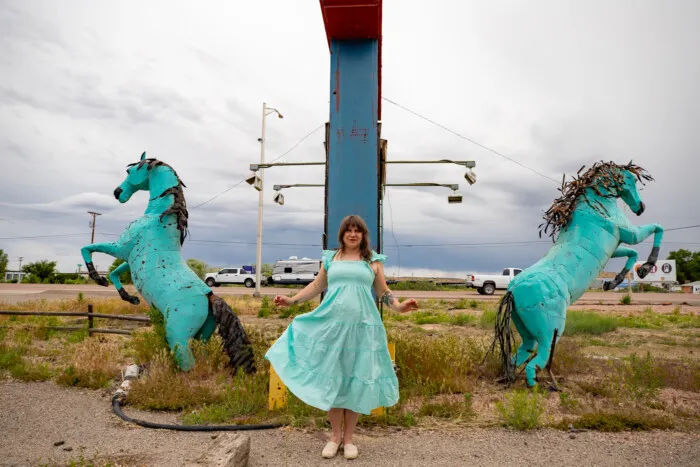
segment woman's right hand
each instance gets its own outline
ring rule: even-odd
[[[293,302],[292,298],[287,296],[281,296],[279,295],[274,297],[274,305],[280,307],[285,307],[290,306],[294,303]]]

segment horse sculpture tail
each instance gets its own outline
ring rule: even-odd
[[[255,373],[256,370],[252,345],[240,321],[231,308],[224,300],[212,293],[209,297],[210,309],[216,321],[218,332],[223,341],[223,349],[230,359],[229,365],[232,367],[234,374],[241,368],[248,374]]]
[[[514,382],[516,378],[516,368],[515,363],[512,359],[512,350],[515,346],[515,339],[510,324],[511,316],[515,306],[514,295],[508,290],[500,302],[496,318],[494,330],[495,332],[494,339],[487,355],[492,352],[497,341],[499,345],[499,359],[504,373],[502,377],[509,385]]]

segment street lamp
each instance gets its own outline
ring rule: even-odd
[[[256,280],[254,297],[260,297],[260,292],[262,261],[262,231],[263,209],[263,185],[264,179],[263,170],[259,169],[259,174],[253,174],[252,183],[249,180],[248,183],[253,185],[259,191],[258,210],[257,240],[256,259]],[[277,113],[279,119],[283,118],[282,114],[277,109],[269,107],[263,101],[262,122],[262,135],[258,140],[261,144],[261,148],[260,165],[264,164],[264,157],[266,137],[265,138],[266,123],[266,117],[273,113]]]
[[[287,185],[274,185],[273,188],[276,193],[273,198],[274,202],[280,205],[284,205],[284,196],[281,192],[282,188],[303,187],[323,187],[323,184],[291,184]]]

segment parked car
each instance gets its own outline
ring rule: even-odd
[[[272,273],[267,280],[268,285],[300,284],[305,285],[311,283],[319,273],[322,262],[320,259],[303,258],[299,259],[295,256],[291,256],[288,260],[279,260],[274,264]]]
[[[210,287],[218,286],[222,284],[243,284],[246,288],[251,288],[255,286],[255,282],[256,276],[251,269],[245,268],[226,268],[214,273],[209,273],[205,275],[205,283]],[[261,282],[264,282],[264,278],[261,277]]]
[[[509,267],[504,269],[501,275],[486,275],[476,274],[468,278],[468,282],[471,282],[475,288],[476,287],[479,294],[486,295],[492,295],[496,289],[507,289],[510,282],[515,276],[522,272],[522,269]]]

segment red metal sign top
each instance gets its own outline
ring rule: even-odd
[[[382,0],[320,0],[324,23],[328,40],[335,39],[381,39],[381,22]]]
[[[378,62],[377,66],[379,93],[378,91],[378,118],[381,119],[382,47],[382,0],[319,0],[322,12],[329,48],[331,40],[371,39],[378,40]]]

